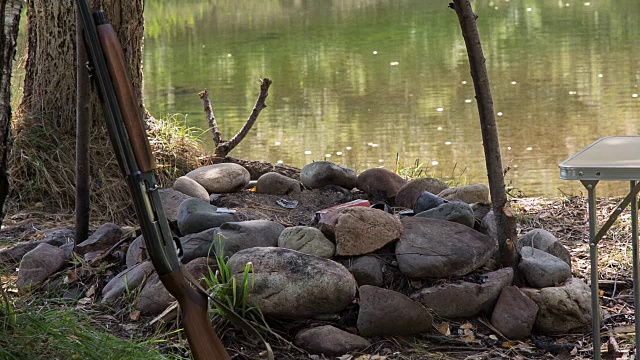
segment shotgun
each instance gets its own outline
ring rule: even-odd
[[[194,281],[192,276],[181,266],[177,251],[180,247],[180,243],[171,232],[161,204],[153,171],[156,167],[137,102],[126,70],[121,45],[113,28],[109,23],[105,13],[101,11],[91,13],[86,0],[76,0],[77,9],[83,22],[86,47],[91,63],[93,76],[100,95],[109,135],[121,169],[130,189],[136,212],[142,231],[148,253],[162,283],[177,300],[180,306],[183,324],[193,356],[196,360],[226,360],[231,358],[221,341],[213,329],[208,315],[209,307],[208,296],[202,288],[194,289],[191,285]]]

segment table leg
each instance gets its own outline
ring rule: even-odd
[[[600,319],[599,292],[598,263],[598,253],[597,242],[595,241],[597,220],[596,200],[595,189],[597,181],[582,181],[583,185],[587,188],[588,194],[589,229],[590,237],[590,241],[589,245],[590,249],[591,273],[591,294],[592,316],[593,358],[597,360],[601,359]]]
[[[639,319],[640,309],[639,310],[640,302],[640,289],[638,269],[638,228],[637,205],[637,198],[635,195],[631,204],[631,223],[632,239],[633,279],[634,305],[635,340],[636,349],[635,347],[636,359],[640,346],[640,323]],[[636,181],[631,181],[630,184],[632,191],[636,185]]]

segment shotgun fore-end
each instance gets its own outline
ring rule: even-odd
[[[126,68],[122,48],[115,31],[109,22],[97,25],[97,30],[98,34],[117,99],[122,117],[138,167],[142,173],[154,170],[156,166],[140,111]]]

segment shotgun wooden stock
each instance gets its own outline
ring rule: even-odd
[[[136,161],[141,172],[146,172],[151,171],[156,168],[155,159],[152,154],[150,146],[139,109],[125,65],[124,56],[118,37],[111,24],[107,23],[97,26],[97,31],[111,78],[122,116]]]
[[[188,341],[194,358],[198,360],[204,359],[219,360],[228,360],[230,357],[222,343],[212,328],[208,315],[208,300],[206,296],[200,292],[192,288],[182,272],[184,268],[180,267],[171,273],[161,276],[160,279],[169,292],[177,299],[180,305],[183,325],[185,329]]]

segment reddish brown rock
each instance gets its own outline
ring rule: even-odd
[[[325,235],[331,239],[335,239],[336,247],[336,255],[341,256],[363,255],[378,249],[395,240],[399,239],[402,233],[402,225],[397,217],[380,210],[371,208],[359,207],[348,208],[342,209],[328,216],[319,224],[321,229]]]
[[[380,168],[367,169],[359,175],[357,179],[357,188],[367,193],[375,199],[387,201],[394,199],[401,187],[405,185],[407,181],[395,173],[386,169]]]

